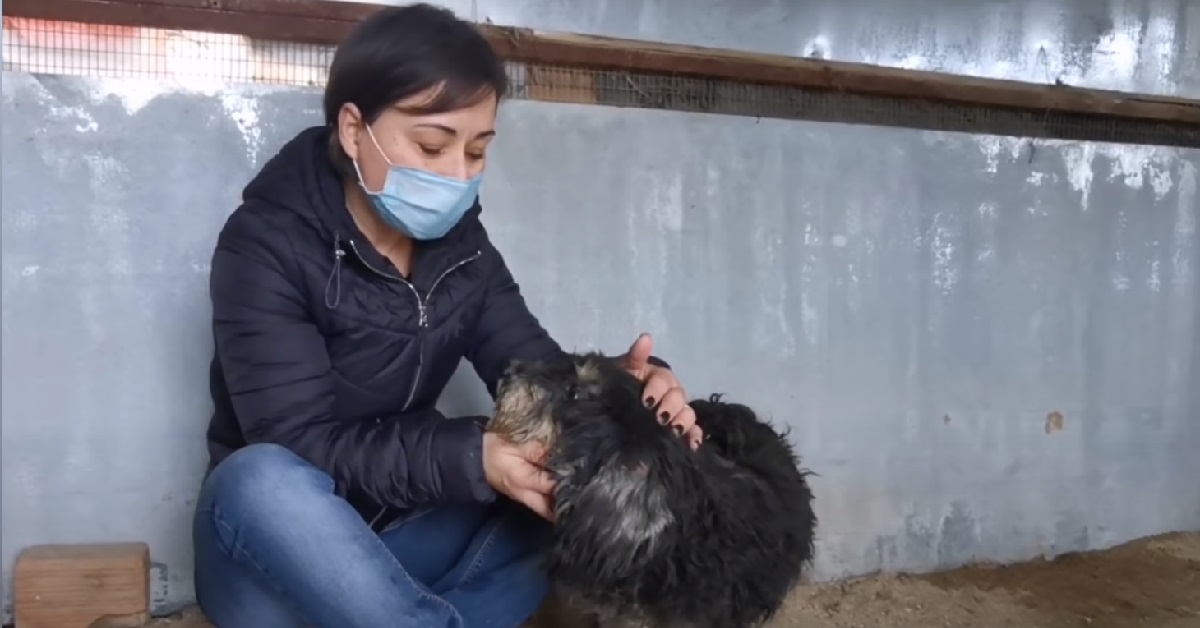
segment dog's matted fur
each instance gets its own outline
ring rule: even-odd
[[[537,440],[548,447],[546,466],[556,481],[554,539],[545,555],[556,593],[572,607],[598,619],[602,625],[645,625],[696,628],[746,628],[761,625],[777,611],[813,556],[816,519],[812,509],[813,496],[788,438],[760,420],[750,408],[714,397],[690,402],[706,438],[699,450],[691,451],[683,437],[655,419],[656,410],[643,405],[640,382],[609,357],[593,353],[544,362],[512,364],[498,387],[495,415],[487,428],[519,444]]]

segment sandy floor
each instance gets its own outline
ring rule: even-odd
[[[876,576],[848,582],[802,587],[769,628],[1073,628],[1200,628],[1200,533],[1167,535],[1139,541],[1103,552],[1069,555],[1050,561],[1037,561],[1004,567],[973,567],[924,576]],[[209,625],[191,611],[182,617],[159,620],[150,625],[177,628],[204,628]]]

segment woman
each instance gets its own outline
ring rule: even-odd
[[[216,409],[207,434],[212,463],[203,485],[194,522],[197,597],[204,612],[219,628],[517,627],[536,610],[548,587],[535,556],[551,517],[551,481],[536,464],[540,452],[518,448],[482,431],[487,417],[445,418],[433,406],[462,357],[466,357],[492,393],[509,360],[540,358],[561,351],[526,307],[517,285],[480,221],[477,193],[506,80],[502,64],[481,34],[449,12],[426,5],[383,8],[343,41],[332,64],[324,99],[325,125],[303,131],[274,157],[244,190],[243,200],[219,236],[210,272],[216,352],[209,378]],[[700,436],[679,385],[665,364],[650,357],[650,339],[642,335],[621,360],[646,383],[646,401],[697,444]]]

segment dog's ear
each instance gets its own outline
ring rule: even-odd
[[[593,357],[587,356],[575,361],[575,367],[576,373],[581,382],[595,383],[599,382],[602,377],[603,373],[600,366]]]
[[[606,359],[601,356],[587,355],[575,360],[574,364],[576,379],[575,393],[578,397],[594,399],[600,397],[604,391],[607,373],[606,366],[602,361]]]

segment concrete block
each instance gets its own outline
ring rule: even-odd
[[[139,626],[149,620],[149,547],[144,543],[104,543],[106,544],[46,545],[27,548],[18,555],[13,570],[13,608],[15,628],[88,628],[94,624],[109,626]]]

